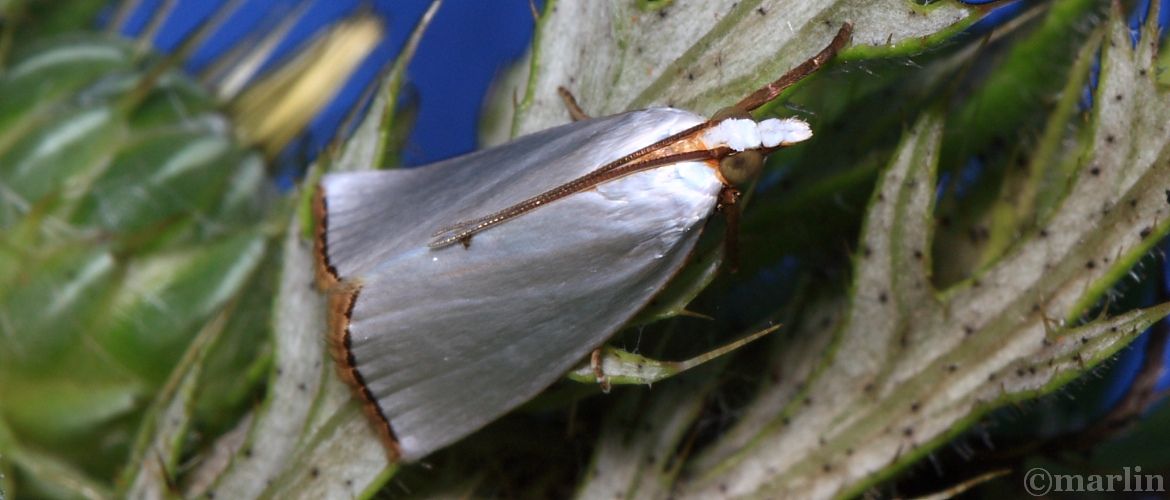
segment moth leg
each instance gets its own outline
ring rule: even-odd
[[[571,92],[566,88],[560,85],[557,90],[573,122],[591,119],[590,115],[584,112]]]
[[[726,232],[724,241],[725,247],[725,260],[731,273],[737,273],[739,264],[738,245],[739,224],[741,211],[738,204],[742,193],[737,189],[726,185],[720,192],[716,209],[724,215],[726,222]]]
[[[600,347],[593,350],[590,359],[590,365],[603,393],[610,393],[611,385],[602,368],[602,351]]]

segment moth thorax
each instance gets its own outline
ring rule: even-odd
[[[745,110],[735,106],[730,106],[718,110],[712,117],[710,121],[713,122],[719,122],[728,119],[752,119],[751,114]]]

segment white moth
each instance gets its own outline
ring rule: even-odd
[[[847,23],[824,50],[792,71],[709,120],[685,110],[654,108],[579,121],[527,136],[500,146],[420,168],[324,175],[317,191],[319,280],[330,295],[330,342],[343,377],[353,386],[394,459],[417,460],[469,434],[537,395],[614,334],[657,294],[686,261],[712,211],[736,202],[739,186],[756,177],[766,153],[810,138],[809,125],[797,119],[752,120],[748,113],[822,65],[846,43],[852,30]]]

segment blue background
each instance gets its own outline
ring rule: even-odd
[[[476,144],[476,130],[484,97],[494,77],[523,55],[530,41],[535,23],[529,0],[499,0],[495,1],[451,0],[444,2],[422,39],[417,52],[408,69],[408,95],[417,106],[418,118],[402,157],[407,165],[425,164],[473,150]],[[246,0],[217,27],[185,62],[185,68],[197,75],[236,47],[257,42],[262,37],[293,19],[287,36],[264,66],[271,69],[333,23],[368,9],[385,19],[387,36],[330,104],[312,123],[302,140],[290,146],[282,157],[284,163],[303,163],[312,158],[333,138],[338,128],[382,72],[402,49],[430,0]],[[177,2],[173,10],[162,14],[165,18],[152,41],[164,53],[172,50],[229,2],[188,0]],[[163,0],[143,0],[118,29],[127,36],[141,36],[163,5]]]

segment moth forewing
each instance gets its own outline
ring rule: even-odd
[[[393,436],[403,459],[416,459],[462,437],[527,400],[552,383],[631,318],[685,262],[722,186],[708,162],[680,162],[626,176],[555,202],[477,236],[473,247],[428,248],[432,229],[473,214],[490,212],[557,186],[644,145],[703,121],[700,116],[662,107],[570,124],[464,157],[420,169],[326,175],[321,182],[320,206],[325,210],[321,262],[331,266],[343,292],[357,296],[346,316],[333,310],[335,352],[351,383],[358,383],[372,413],[389,423],[384,436]]]
[[[847,24],[828,47],[808,62],[741,102],[750,105],[712,121],[678,109],[656,108],[573,122],[458,158],[415,169],[326,174],[320,182],[317,203],[320,282],[332,293],[330,338],[343,378],[353,385],[394,458],[416,460],[463,437],[535,396],[602,344],[650,301],[685,263],[715,206],[734,202],[734,184],[759,172],[754,158],[812,136],[806,123],[793,119],[756,121],[746,118],[762,96],[773,96],[821,65],[842,45],[850,32]]]

